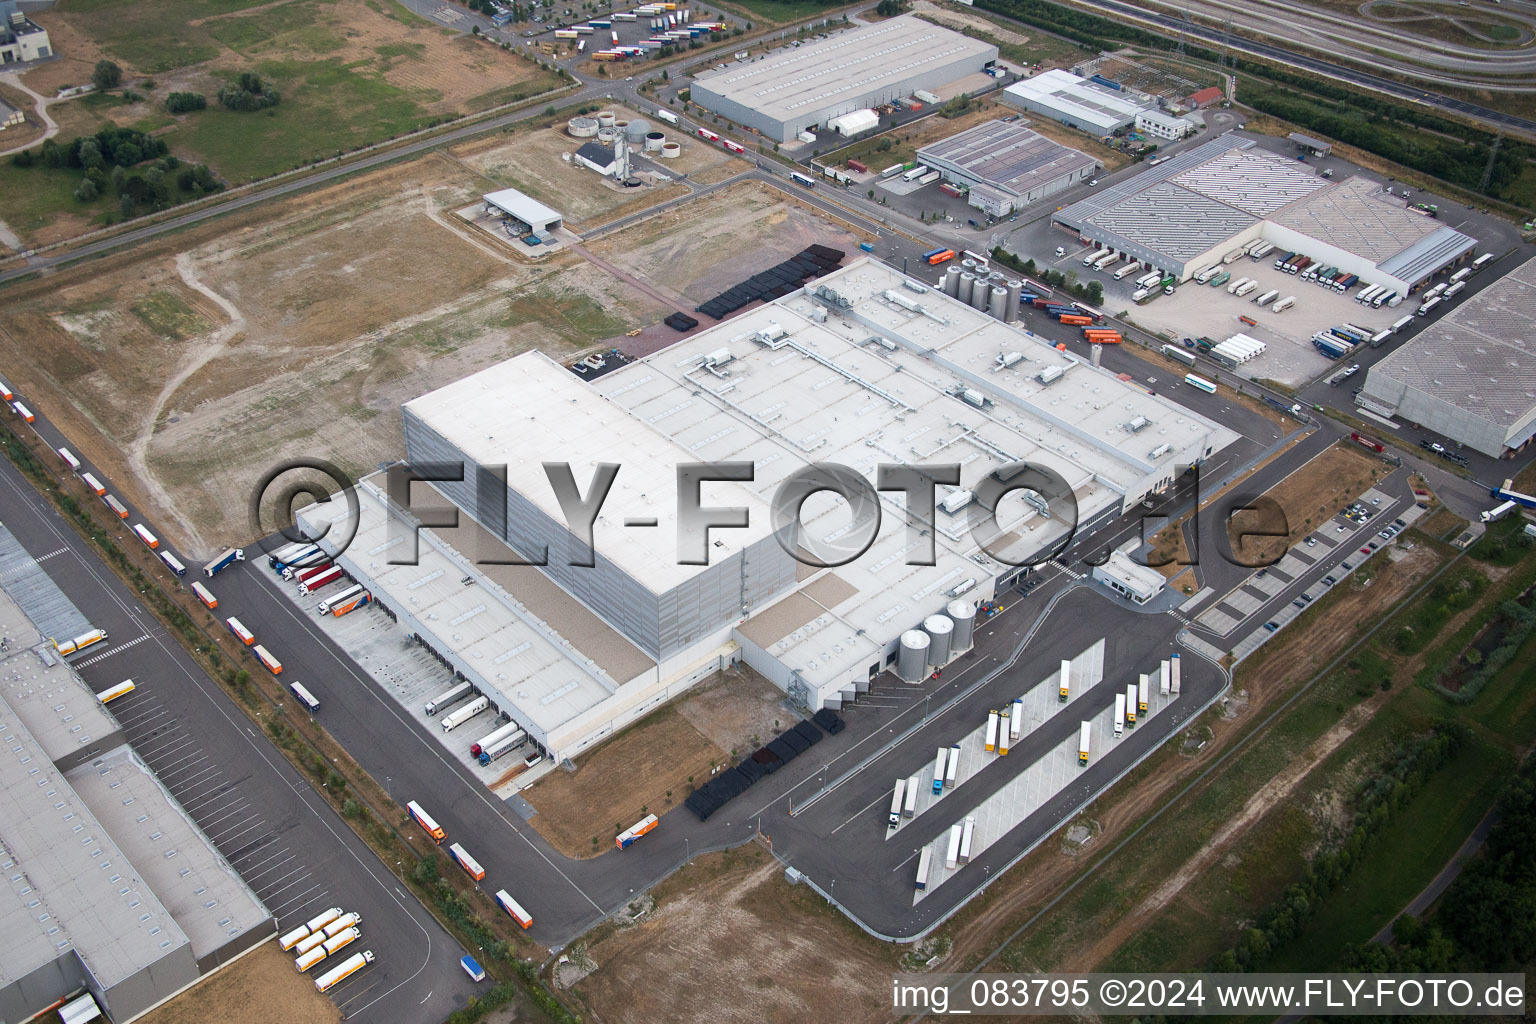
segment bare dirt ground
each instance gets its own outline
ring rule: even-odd
[[[586,1018],[605,1024],[649,1024],[653,1021],[711,1021],[720,1024],[759,1024],[763,1022],[832,1021],[848,1024],[889,1020],[889,974],[897,968],[895,948],[875,942],[838,915],[808,887],[788,885],[777,862],[755,844],[734,851],[702,857],[655,890],[657,908],[639,923],[603,934],[587,951],[598,967],[572,989]]]
[[[677,210],[671,210],[603,238],[590,246],[595,254],[701,303],[815,242],[832,246],[857,256],[858,237],[818,213],[789,200],[783,192],[754,182],[741,182]]]
[[[686,798],[691,778],[696,787],[709,779],[712,769],[727,762],[728,752],[707,739],[671,704],[578,758],[575,772],[557,769],[534,784],[522,794],[539,812],[530,822],[559,852],[571,857],[592,857],[610,850],[616,833],[648,813],[660,813]]]
[[[743,665],[722,672],[715,679],[696,688],[677,704],[677,711],[712,743],[724,751],[737,751],[739,757],[760,746],[797,721],[785,705],[783,693],[757,673]]]
[[[298,454],[326,458],[354,476],[403,454],[398,408],[403,401],[535,346],[557,358],[649,320],[661,307],[571,254],[533,268],[471,237],[445,213],[477,196],[482,182],[441,155],[381,171],[137,252],[132,262],[81,267],[12,290],[0,312],[0,352],[11,375],[112,479],[113,488],[152,511],[182,551],[195,555],[254,538],[246,507],[254,482],[275,462]]]
[[[1278,503],[1284,513],[1283,528],[1289,528],[1285,536],[1244,536],[1246,530],[1272,531],[1281,525],[1260,511],[1237,513],[1228,524],[1228,533],[1234,550],[1246,563],[1258,564],[1279,558],[1285,551],[1349,504],[1372,483],[1386,475],[1387,466],[1379,460],[1341,442],[1327,450],[1281,482],[1265,495]]]
[[[555,126],[509,136],[499,135],[455,147],[453,152],[464,165],[493,183],[486,188],[513,187],[561,211],[571,229],[578,232],[684,194],[684,187],[675,183],[631,189],[615,186],[588,169],[563,159],[591,139],[572,138],[561,121]],[[672,131],[667,131],[668,140],[682,142],[683,155],[675,161],[656,161],[668,173],[716,167],[730,159],[726,151],[718,150],[718,158],[706,156],[702,139],[692,142]],[[653,121],[637,112],[621,107],[611,107],[618,119]],[[652,122],[654,128],[669,129],[668,125]]]
[[[249,1020],[269,1024],[324,1024],[339,1021],[343,1018],[333,1002],[316,991],[309,976],[297,973],[289,956],[280,951],[275,942],[268,942],[170,1001],[138,1019],[140,1024],[206,1024],[213,1021]]]
[[[1247,702],[1231,717],[1210,716],[1211,741],[1191,757],[1182,755],[1170,747],[1156,755],[1132,775],[1131,785],[1120,785],[1086,811],[1102,829],[1094,842],[1097,849],[1111,849],[1121,836],[1186,783],[1277,701],[1328,663],[1355,638],[1361,623],[1372,621],[1401,600],[1440,564],[1441,555],[1423,546],[1387,563],[1369,587],[1341,590],[1329,616],[1317,616],[1303,628],[1288,630],[1266,646],[1263,661],[1241,675]],[[988,891],[988,898],[963,910],[942,929],[955,943],[946,971],[974,964],[1084,868],[1083,859],[1065,854],[1060,843],[1044,843]],[[1096,945],[1106,928],[1050,936],[1048,964],[1087,962],[1083,952]]]
[[[922,13],[935,20],[953,27],[968,27],[991,35],[1001,42],[1023,45],[1030,41],[1030,37],[983,18],[962,13],[949,8],[942,8],[928,0],[916,0],[911,6],[913,13]]]

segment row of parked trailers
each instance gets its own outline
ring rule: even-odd
[[[357,912],[345,913],[341,907],[332,907],[278,938],[281,950],[295,954],[295,967],[301,973],[305,973],[361,938],[362,916]],[[316,977],[315,984],[318,991],[325,992],[374,961],[374,954],[369,950],[350,956]]]
[[[1121,735],[1127,722],[1133,725],[1138,714],[1144,718],[1150,709],[1151,674],[1142,674],[1137,683],[1127,685],[1125,692],[1116,694],[1115,735]],[[990,752],[1005,742],[1016,744],[1022,733],[1023,711],[1022,698],[1014,701],[1007,715],[1002,711],[990,711],[987,732],[987,748]],[[969,815],[951,826],[946,843],[944,865],[951,871],[970,861],[976,817]],[[938,748],[933,773],[932,793],[936,796],[956,786],[960,744]],[[914,816],[919,776],[897,782],[889,819],[889,828],[896,829],[901,819]],[[1159,693],[1165,697],[1178,696],[1181,686],[1181,658],[1177,652],[1159,665]],[[926,889],[932,865],[934,846],[925,846],[919,857],[914,888],[920,892]],[[1079,730],[1079,765],[1089,764],[1092,722],[1082,721]],[[1062,660],[1059,678],[1059,700],[1066,702],[1071,694],[1071,662]],[[1007,749],[996,749],[997,754],[1005,754]]]

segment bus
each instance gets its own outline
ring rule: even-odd
[[[261,645],[257,644],[252,648],[253,652],[262,665],[266,668],[275,676],[281,674],[283,670],[282,664]]]
[[[1215,383],[1193,374],[1188,374],[1184,379],[1186,383],[1206,393],[1215,394],[1217,390],[1217,386]]]
[[[132,679],[127,679],[107,689],[96,694],[98,701],[104,705],[109,703],[131,692],[136,688]]]
[[[56,450],[63,461],[70,467],[71,471],[78,474],[82,470],[82,465],[76,456],[66,448],[61,447]]]
[[[178,578],[185,577],[187,571],[185,565],[178,560],[175,556],[168,551],[160,551],[159,556],[165,564]]]
[[[106,489],[91,472],[86,472],[81,475],[82,480],[98,497],[102,497],[106,495]]]
[[[289,684],[290,689],[293,694],[305,707],[308,712],[312,714],[319,709],[320,703],[302,683],[296,681]]]
[[[425,832],[433,839],[435,843],[440,845],[446,837],[445,831],[415,800],[407,802],[407,812]]]
[[[954,259],[956,255],[952,250],[946,249],[928,258],[929,265],[938,265]]]
[[[812,178],[799,172],[791,172],[790,176],[792,181],[805,188],[814,188],[815,183]]]
[[[504,889],[496,891],[495,896],[496,901],[508,915],[524,929],[528,929],[532,922],[532,918]]]
[[[248,647],[255,644],[255,637],[236,617],[232,616],[226,619],[226,625],[241,643]]]
[[[486,873],[483,867],[457,842],[449,846],[450,855],[469,876],[477,882],[484,879]]]
[[[728,140],[722,140],[722,144],[725,149],[736,154],[744,154],[746,148],[738,143]]]
[[[126,507],[114,496],[110,494],[103,494],[102,498],[107,507],[121,519],[127,519],[130,513]]]
[[[133,532],[151,549],[157,549],[159,545],[158,539],[141,523],[133,526]]]
[[[200,582],[194,582],[191,586],[192,591],[205,606],[211,610],[218,608],[218,602],[216,598],[209,589]]]
[[[77,653],[89,647],[109,639],[106,631],[99,629],[94,629],[71,639],[56,644],[56,649],[61,656],[66,656]]]
[[[708,141],[719,141],[720,136],[708,128],[700,127],[696,129],[698,136]]]

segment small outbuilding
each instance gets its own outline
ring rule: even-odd
[[[1304,134],[1293,132],[1288,135],[1289,141],[1302,151],[1316,157],[1325,157],[1331,154],[1331,144]]]
[[[527,227],[530,233],[543,235],[562,227],[563,219],[561,214],[538,201],[515,189],[509,188],[483,195],[486,213],[491,214],[498,213]]]

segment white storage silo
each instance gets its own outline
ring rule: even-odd
[[[600,127],[612,127],[615,122],[615,114],[611,111],[604,110],[597,113],[597,119]]]
[[[970,305],[977,310],[985,312],[990,292],[990,286],[984,276],[978,276],[975,280],[970,301]]]
[[[897,669],[899,678],[908,683],[916,683],[924,680],[928,670],[928,652],[930,641],[928,634],[920,630],[909,630],[902,633],[899,642]]]
[[[998,320],[1006,321],[1007,303],[1008,294],[1007,289],[1001,286],[992,286],[988,310]]]
[[[1022,286],[1021,281],[1011,278],[1007,283],[1008,296],[1006,318],[1007,322],[1016,322],[1019,318],[1020,297]]]
[[[580,116],[569,119],[568,124],[568,132],[572,137],[581,138],[590,138],[596,136],[599,126],[597,120],[591,117]]]
[[[950,265],[943,279],[943,290],[946,295],[953,297],[958,294],[961,271],[957,266]]]
[[[648,153],[658,153],[662,150],[665,139],[664,133],[658,131],[647,132],[644,138],[644,151]]]
[[[975,281],[974,275],[968,272],[961,272],[956,297],[960,302],[970,304],[973,292]]]
[[[949,661],[952,655],[951,647],[954,624],[946,615],[936,614],[926,618],[923,623],[923,630],[929,638],[928,659],[930,665],[940,667]]]
[[[949,618],[953,622],[952,653],[957,653],[969,649],[973,643],[975,612],[974,604],[962,599],[955,599],[947,606],[946,611]]]
[[[663,159],[672,159],[677,158],[680,154],[680,145],[675,142],[664,142],[661,148],[660,154]]]

